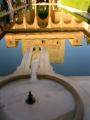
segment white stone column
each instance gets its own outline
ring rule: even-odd
[[[71,25],[71,27],[74,27],[74,23],[75,21],[74,16],[72,16]]]
[[[30,73],[30,68],[31,62],[32,52],[33,48],[29,49],[28,49],[26,53],[24,55],[21,63],[19,67],[17,68],[16,73],[21,73],[26,72]]]
[[[32,56],[33,48],[32,48],[28,50],[28,54],[27,61],[25,67],[25,71],[29,71],[30,69]]]
[[[49,15],[48,22],[48,28],[51,28],[51,5],[49,5],[49,13],[48,17]]]
[[[48,52],[43,46],[41,49],[41,53],[39,63],[38,73],[43,74],[53,73],[54,72],[52,66],[51,67],[50,62]]]
[[[25,30],[26,28],[26,17],[24,13],[23,18],[23,26]]]

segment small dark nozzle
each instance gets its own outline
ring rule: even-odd
[[[35,99],[30,90],[27,98],[26,101],[27,104],[34,104],[36,100]]]

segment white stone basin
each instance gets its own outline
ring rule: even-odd
[[[13,82],[2,88],[1,87],[0,93],[1,99],[0,101],[3,106],[4,104],[4,108],[3,109],[8,116],[13,120],[51,120],[57,118],[57,117],[62,115],[73,110],[75,106],[74,100],[71,94],[61,85],[55,82],[48,80],[38,80],[34,81],[26,80],[20,80],[22,81],[17,81]],[[29,105],[25,103],[26,97],[27,99],[28,91],[31,90],[32,92],[32,93],[36,99],[36,103],[32,105]]]

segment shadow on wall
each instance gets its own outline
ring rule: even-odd
[[[87,10],[88,13],[90,13],[90,4]]]
[[[87,10],[87,15],[90,16],[90,4]],[[90,18],[88,21],[89,25],[90,23]]]

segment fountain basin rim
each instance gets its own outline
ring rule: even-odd
[[[39,74],[36,76],[40,79],[43,79],[41,78],[46,79],[47,79],[57,82],[65,87],[72,95],[75,101],[75,112],[74,119],[72,120],[83,120],[84,114],[84,107],[83,102],[80,96],[77,91],[71,84],[67,82],[63,79],[62,80],[59,76],[58,78],[58,75],[46,74]],[[11,75],[8,75],[10,76],[1,79],[0,82],[0,88],[2,88],[3,87],[11,82],[13,82],[17,80],[27,79],[31,77],[30,74],[15,74]]]

